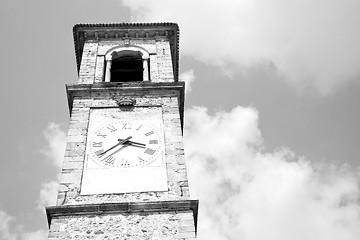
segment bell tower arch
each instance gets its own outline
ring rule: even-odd
[[[149,73],[149,53],[143,47],[126,45],[124,46],[119,46],[109,49],[105,55],[105,62],[106,66],[105,77],[105,82],[116,82],[139,81],[149,81],[150,74]]]

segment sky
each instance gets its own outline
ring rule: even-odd
[[[0,97],[1,120],[0,217],[0,240],[47,240],[47,225],[44,206],[54,205],[69,120],[65,85],[78,82],[71,27],[78,23],[165,22],[177,22],[180,28],[180,77],[186,84],[185,123],[184,137],[191,198],[200,200],[198,227],[198,240],[260,240],[264,239],[291,240],[354,240],[360,238],[360,127],[360,26],[360,0],[354,0],[221,0],[96,0],[59,1],[49,0],[1,0],[0,5],[0,23],[2,54],[0,61],[1,78]]]

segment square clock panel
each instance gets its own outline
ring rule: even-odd
[[[119,108],[101,108],[91,109],[86,148],[85,162],[81,186],[81,195],[98,194],[108,194],[138,192],[159,191],[167,191],[167,177],[165,159],[163,126],[162,121],[161,107],[135,107],[125,111]]]

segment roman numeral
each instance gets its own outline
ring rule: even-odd
[[[115,161],[116,158],[111,155],[109,156],[108,156],[101,160],[101,161],[105,162],[110,165],[113,165]]]
[[[149,144],[158,144],[158,140],[149,140]]]
[[[102,147],[102,142],[93,142],[92,146],[95,147]]]
[[[144,163],[145,161],[145,160],[139,157],[138,158],[138,159],[140,163]]]
[[[122,162],[121,165],[121,166],[125,167],[129,167],[130,165],[127,160],[126,160]]]
[[[112,125],[107,126],[107,128],[112,132],[117,131],[117,129]]]
[[[148,148],[143,152],[150,155],[153,155],[155,152],[155,150]]]
[[[97,136],[102,136],[100,137],[106,138],[107,135],[105,134],[97,133]]]
[[[145,136],[149,136],[155,133],[153,131],[149,131],[151,132],[145,133]]]
[[[124,123],[122,129],[131,129],[131,123]]]

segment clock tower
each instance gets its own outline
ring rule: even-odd
[[[190,199],[183,144],[184,83],[178,81],[179,48],[179,27],[173,23],[124,23],[120,24],[79,24],[74,26],[73,31],[78,73],[78,83],[66,86],[70,116],[70,123],[56,206],[46,207],[49,226],[49,240],[70,239],[196,239],[198,201]]]

